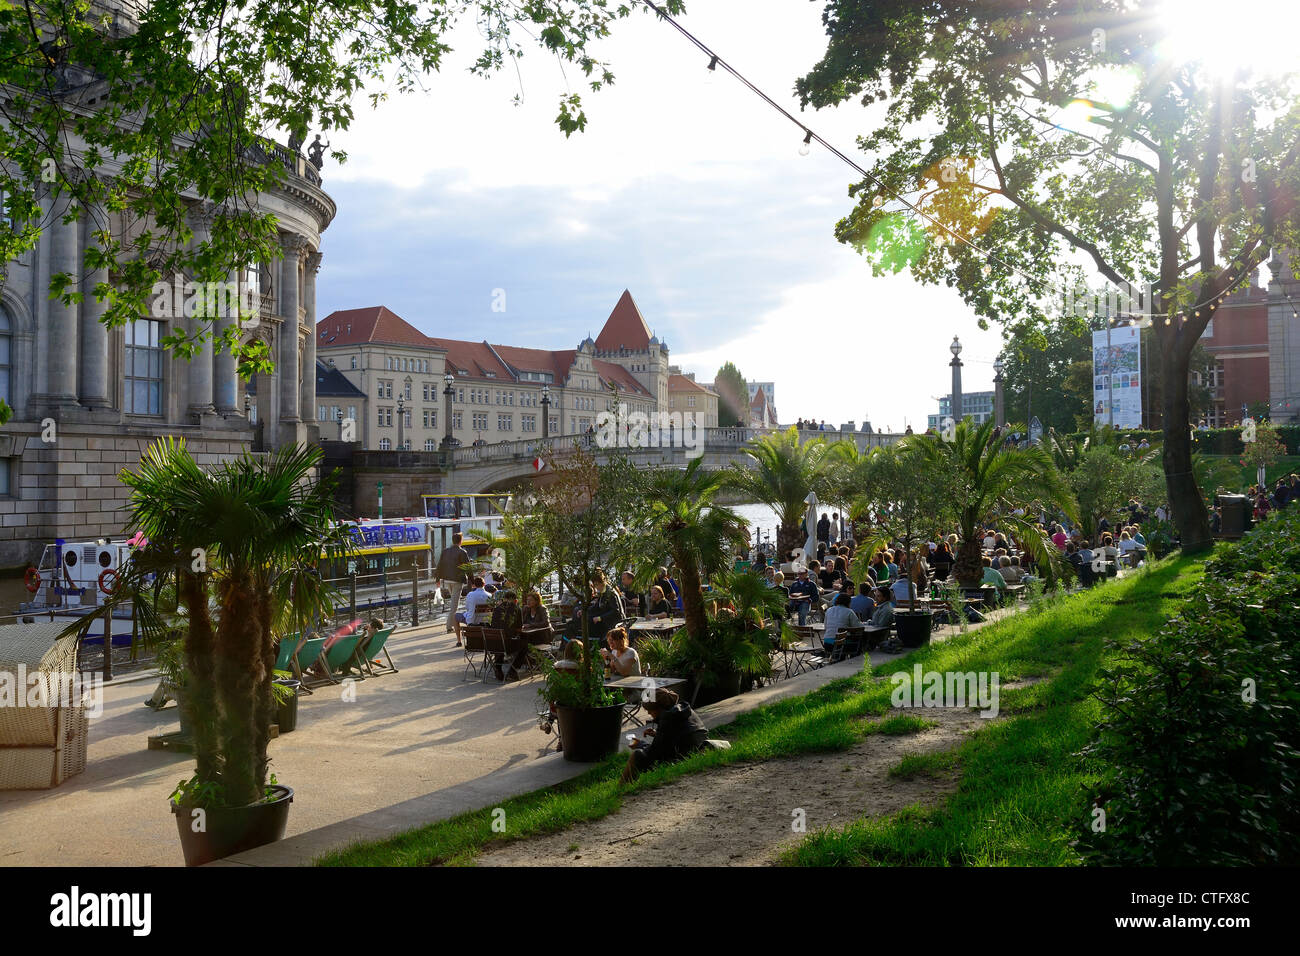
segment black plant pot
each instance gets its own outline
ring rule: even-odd
[[[241,852],[278,841],[284,837],[293,791],[290,787],[276,785],[271,788],[275,795],[271,800],[248,806],[235,808],[208,808],[201,811],[169,802],[176,821],[186,866],[199,866]]]
[[[895,613],[896,628],[900,642],[904,647],[913,648],[924,646],[930,642],[932,629],[932,614],[927,611],[904,611]]]
[[[577,762],[596,762],[619,750],[623,708],[621,704],[595,708],[574,708],[560,705],[557,709],[560,736],[563,746],[563,755],[566,760]]]
[[[696,694],[693,681],[689,689],[695,694],[693,707],[704,707],[728,699],[741,693],[742,681],[742,673],[734,672],[725,676],[717,683],[711,686],[704,686],[699,688]],[[689,702],[692,698],[688,697],[684,698]]]
[[[293,731],[296,727],[299,704],[299,689],[301,685],[298,680],[276,680],[275,683],[290,687],[293,691],[293,695],[287,700],[278,704],[276,721],[280,735]]]

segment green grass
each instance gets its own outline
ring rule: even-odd
[[[1022,689],[1001,692],[1001,711],[1011,719],[990,723],[953,751],[904,757],[891,771],[892,777],[951,776],[960,768],[958,791],[941,805],[929,808],[909,807],[890,817],[860,820],[840,830],[818,830],[782,857],[788,865],[1070,865],[1078,862],[1069,845],[1087,808],[1083,785],[1090,779],[1078,753],[1091,739],[1101,705],[1089,695],[1099,665],[1105,663],[1104,638],[1134,638],[1151,633],[1171,617],[1201,576],[1201,562],[1180,558],[1154,565],[1148,573],[1101,588],[1036,615],[1021,615],[1000,626],[992,656],[1017,662],[1020,677],[1036,671],[1055,672],[1052,678]],[[1003,666],[973,649],[961,670]]]
[[[763,706],[710,733],[731,740],[730,750],[703,752],[644,774],[628,787],[616,781],[626,757],[614,756],[571,781],[504,801],[504,832],[493,831],[493,807],[473,811],[377,843],[359,844],[323,856],[317,865],[344,866],[465,864],[489,844],[555,832],[617,811],[624,795],[668,784],[682,776],[741,761],[758,761],[807,753],[844,751],[874,733],[915,733],[930,723],[914,714],[891,714],[892,672],[909,672],[915,663],[936,671],[998,671],[1001,680],[1053,676],[1027,688],[1001,691],[1000,712],[1013,718],[985,728],[960,749],[963,785],[952,801],[960,815],[948,825],[937,811],[904,814],[887,824],[859,823],[842,834],[814,833],[786,859],[790,863],[903,862],[1062,863],[1067,859],[1065,815],[1072,812],[1081,778],[1071,756],[1085,744],[1095,710],[1086,697],[1101,657],[1103,637],[1150,631],[1165,619],[1199,573],[1199,562],[1179,558],[1159,564],[1137,577],[1111,583],[1086,594],[1055,601],[990,626],[918,650],[887,665],[890,673],[864,673],[832,682],[808,694]]]

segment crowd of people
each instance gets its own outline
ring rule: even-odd
[[[1246,493],[1251,505],[1251,513],[1255,522],[1261,522],[1274,511],[1284,509],[1300,497],[1300,475],[1294,473],[1278,478],[1271,489],[1266,485],[1253,484]],[[1216,505],[1211,516],[1211,530],[1218,533],[1222,526],[1221,508]]]

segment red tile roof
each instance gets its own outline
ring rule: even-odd
[[[648,348],[651,333],[629,291],[625,290],[610,315],[595,342],[598,351],[617,351],[621,346],[638,352]]]
[[[593,363],[593,367],[602,380],[602,384],[606,386],[611,382],[617,383],[621,391],[629,391],[639,395],[653,397],[649,391],[626,369],[616,364],[597,359]]]
[[[669,391],[697,391],[712,394],[716,394],[713,389],[706,387],[684,375],[677,374],[669,375],[668,384]]]
[[[424,347],[437,347],[435,343],[413,326],[383,306],[372,306],[363,308],[335,311],[317,323],[318,344],[324,346],[335,346],[374,343]]]

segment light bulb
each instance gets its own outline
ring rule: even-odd
[[[808,131],[798,151],[800,156],[808,156],[811,150],[812,132]]]
[[[992,270],[990,265],[986,264],[982,267],[982,274],[986,277],[990,275]]]
[[[872,204],[874,208],[879,208],[883,206],[884,202],[884,198],[881,194],[876,194],[873,198]]]
[[[713,56],[707,68],[705,82],[710,85],[714,83],[717,74],[718,56]]]

